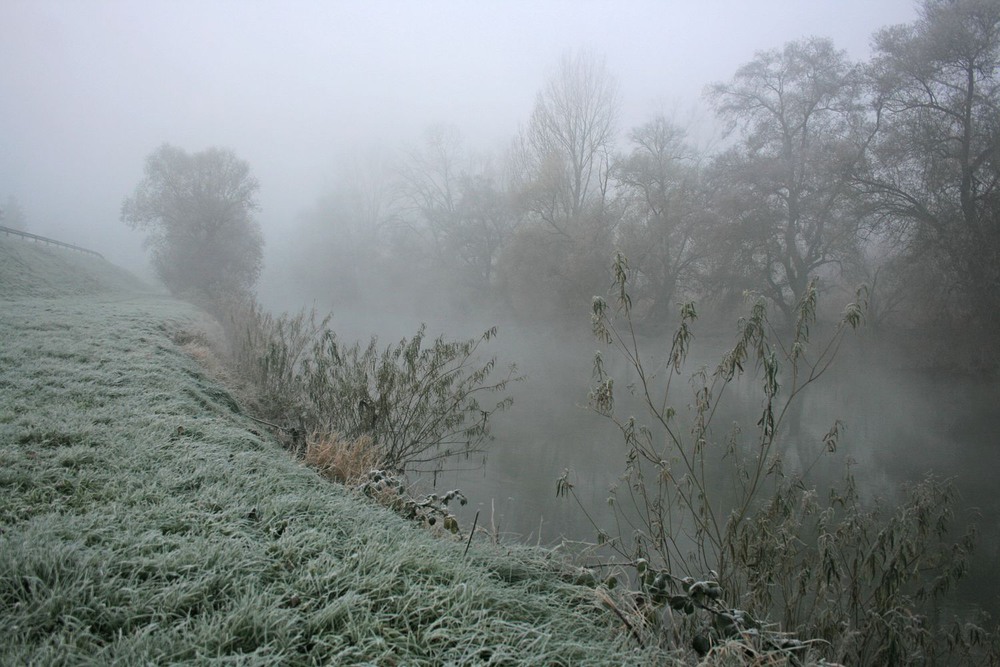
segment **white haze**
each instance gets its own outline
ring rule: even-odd
[[[694,127],[703,143],[715,128],[701,97],[706,84],[728,79],[757,52],[810,36],[829,37],[855,60],[868,59],[871,35],[881,27],[915,20],[913,0],[678,0],[606,2],[529,0],[460,2],[131,0],[0,0],[0,205],[14,195],[24,210],[30,230],[98,250],[113,262],[149,275],[140,237],[119,222],[120,205],[142,177],[144,158],[165,141],[192,153],[213,146],[228,147],[248,161],[259,182],[266,269],[259,289],[266,306],[296,310],[312,297],[290,270],[302,242],[301,216],[332,190],[349,165],[375,151],[388,156],[417,144],[429,125],[453,124],[473,150],[498,151],[530,117],[534,99],[564,53],[583,48],[604,55],[622,90],[621,134],[662,112]],[[984,534],[968,596],[1000,614],[1000,538],[994,472],[1000,465],[996,382],[873,370],[888,362],[884,350],[861,348],[855,363],[845,363],[851,382],[831,381],[804,398],[803,415],[815,443],[838,417],[847,427],[837,455],[858,460],[857,477],[867,489],[886,494],[929,470],[959,479],[966,503],[980,506]],[[440,483],[463,488],[471,497],[463,527],[481,510],[482,518],[523,536],[593,535],[574,506],[552,503],[556,476],[569,466],[597,508],[623,462],[580,404],[586,400],[592,341],[580,327],[581,343],[491,320],[473,323],[451,320],[444,332],[450,337],[473,335],[492,323],[502,327],[494,348],[502,363],[517,361],[529,379],[518,385],[514,410],[498,417],[489,463],[480,473],[441,476]],[[347,341],[379,332],[384,342],[416,331],[415,313],[381,312],[366,303],[353,312],[336,312],[335,329]],[[713,335],[705,317],[698,322],[696,346]],[[839,476],[843,459],[828,463],[822,474]],[[425,303],[413,306],[440,333]]]
[[[710,131],[713,124],[700,99],[705,84],[728,78],[756,52],[812,35],[827,36],[856,59],[868,57],[870,35],[881,26],[914,20],[916,7],[908,0],[722,0],[638,2],[307,2],[6,0],[0,6],[0,199],[18,198],[31,230],[101,250],[113,261],[141,271],[146,265],[138,237],[118,221],[120,203],[141,177],[144,157],[165,141],[189,151],[224,145],[248,161],[261,183],[261,219],[272,264],[279,261],[282,235],[293,226],[297,215],[330,189],[339,163],[374,146],[390,151],[418,142],[422,129],[441,122],[457,126],[469,146],[492,151],[508,141],[529,116],[536,94],[562,53],[584,47],[602,54],[621,84],[624,131],[665,110]]]

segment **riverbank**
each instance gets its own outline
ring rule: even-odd
[[[664,664],[668,656],[636,648],[612,613],[601,607],[593,589],[567,583],[552,552],[474,543],[467,554],[463,541],[438,537],[301,466],[246,417],[226,387],[214,381],[184,347],[186,335],[205,316],[192,306],[158,293],[100,259],[0,238],[0,550],[0,664],[377,664],[382,665],[505,664],[573,665]]]

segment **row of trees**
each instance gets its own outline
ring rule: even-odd
[[[811,38],[758,54],[728,81],[710,86],[708,97],[727,133],[722,151],[697,150],[682,127],[661,116],[627,132],[627,145],[619,146],[620,89],[602,59],[589,51],[565,56],[539,94],[530,118],[503,156],[472,154],[452,127],[431,128],[420,146],[398,159],[371,156],[348,166],[334,190],[303,217],[306,257],[296,257],[297,286],[335,307],[394,294],[403,302],[443,295],[451,306],[493,304],[525,317],[552,319],[584,311],[592,296],[607,290],[607,264],[616,249],[625,252],[635,273],[636,316],[660,324],[678,300],[695,296],[728,299],[750,290],[763,294],[789,318],[814,277],[827,286],[864,281],[872,285],[872,308],[876,322],[902,315],[907,323],[975,323],[980,331],[996,332],[1000,301],[1000,5],[991,0],[923,0],[918,22],[882,29],[874,38],[874,55],[867,63],[853,63],[827,39]],[[165,145],[149,156],[144,179],[123,205],[122,221],[149,232],[155,268],[171,290],[217,293],[251,292],[261,271],[262,237],[254,216],[258,186],[247,165],[230,151],[213,149],[192,155]]]
[[[874,55],[867,63],[853,63],[827,39],[812,38],[758,54],[727,82],[711,85],[707,96],[727,131],[725,149],[708,154],[695,148],[683,128],[661,116],[627,132],[627,147],[619,147],[619,88],[601,58],[586,52],[565,56],[538,96],[531,116],[504,156],[477,156],[466,150],[454,128],[429,130],[422,145],[399,160],[376,158],[350,166],[334,192],[306,215],[304,227],[315,255],[301,265],[300,277],[321,286],[335,304],[368,298],[403,284],[473,304],[489,299],[530,317],[582,312],[592,296],[607,290],[607,264],[616,247],[624,251],[636,273],[637,311],[656,322],[682,298],[695,294],[726,298],[752,289],[765,295],[789,317],[815,276],[827,285],[864,280],[873,284],[873,309],[877,318],[936,314],[994,331],[1000,304],[1000,101],[997,60],[1000,55],[1000,5],[988,0],[925,0],[916,23],[885,28],[874,37]]]

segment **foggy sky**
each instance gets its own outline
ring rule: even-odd
[[[374,145],[391,150],[418,143],[423,129],[438,122],[456,125],[471,148],[500,149],[528,119],[536,94],[564,52],[585,47],[603,55],[621,85],[623,132],[662,111],[684,120],[693,115],[712,128],[700,98],[706,84],[727,79],[756,53],[805,36],[827,36],[857,60],[868,57],[871,33],[885,25],[912,21],[917,13],[911,0],[674,0],[639,2],[528,1],[520,2],[310,2],[1,0],[0,19],[0,202],[12,194],[21,201],[31,230],[99,250],[111,260],[135,270],[145,265],[137,235],[118,221],[120,204],[141,179],[144,157],[165,141],[192,152],[212,146],[226,146],[248,161],[261,183],[260,216],[267,242],[273,244],[303,210],[329,189],[338,163]]]

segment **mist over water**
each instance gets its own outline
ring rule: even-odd
[[[615,382],[618,413],[646,420],[641,403],[629,395],[630,367],[591,335],[591,296],[607,296],[617,250],[631,256],[645,362],[663,380],[678,301],[699,300],[693,347],[669,399],[682,425],[693,416],[691,374],[716,367],[747,308],[726,305],[748,291],[765,295],[777,323],[818,276],[822,295],[815,342],[837,316],[844,291],[863,281],[871,287],[871,326],[847,338],[831,370],[798,397],[777,438],[784,473],[816,488],[821,499],[849,473],[865,502],[884,501],[887,515],[909,485],[929,476],[952,480],[959,493],[951,542],[974,520],[980,539],[958,597],[1000,617],[1000,391],[995,350],[1000,321],[1000,180],[996,161],[938,156],[936,140],[954,130],[956,113],[916,118],[876,114],[876,97],[892,90],[897,109],[914,108],[905,54],[938,52],[906,41],[921,30],[873,37],[880,28],[917,21],[923,3],[910,0],[770,0],[474,3],[432,2],[74,2],[16,0],[0,12],[8,37],[0,42],[0,200],[27,230],[100,251],[113,262],[148,277],[153,274],[141,236],[124,225],[123,199],[136,193],[148,155],[167,144],[194,154],[218,146],[245,160],[256,197],[242,212],[261,237],[249,292],[272,314],[315,308],[346,345],[377,336],[382,350],[427,325],[427,338],[474,339],[495,325],[499,335],[481,348],[481,360],[496,355],[498,372],[515,363],[524,381],[509,384],[513,407],[493,417],[488,456],[448,461],[438,474],[412,478],[416,490],[460,488],[470,503],[454,510],[464,531],[476,524],[507,543],[594,542],[599,529],[618,534],[607,498],[626,467],[626,447],[616,426],[586,407],[597,349]],[[760,382],[750,370],[728,387],[713,421],[711,455],[721,459],[730,433],[752,444],[763,401]],[[996,63],[968,104],[977,145],[964,146],[963,156],[996,154]],[[729,460],[707,473],[722,504],[733,495]],[[942,218],[928,225],[893,198],[899,192]],[[563,137],[594,107],[583,149]],[[773,100],[778,88],[787,93],[770,117],[748,99]],[[565,473],[582,505],[556,494],[557,480]],[[968,358],[986,359],[993,376],[969,374]],[[823,436],[842,422],[837,451],[827,452]],[[959,200],[956,191],[967,183],[994,189]]]
[[[994,566],[1000,557],[1000,499],[997,495],[996,472],[1000,467],[996,433],[1000,432],[1000,388],[995,381],[964,377],[944,378],[935,374],[886,366],[880,346],[865,340],[866,349],[845,350],[835,369],[802,393],[799,414],[791,417],[779,442],[786,475],[805,475],[806,484],[816,486],[821,498],[850,471],[864,500],[881,499],[889,509],[902,497],[902,484],[918,482],[928,476],[953,480],[960,493],[951,538],[957,540],[970,520],[979,524],[980,536],[969,579],[962,587],[963,598],[993,612],[1000,611],[1000,575]],[[614,535],[613,517],[607,503],[610,488],[623,472],[626,451],[618,430],[605,419],[586,409],[593,346],[578,340],[532,339],[523,342],[519,362],[529,378],[513,388],[514,408],[496,420],[488,461],[482,470],[441,474],[436,482],[440,488],[462,488],[471,501],[460,514],[463,526],[469,526],[478,510],[480,525],[495,525],[506,538],[555,545],[565,539],[595,542],[596,528],[571,498],[556,498],[556,480],[568,467],[576,495],[601,528]],[[731,386],[713,423],[717,449],[721,449],[730,428],[737,423],[752,437],[763,399],[757,381],[743,381]],[[835,453],[826,453],[822,438],[838,418],[845,425]],[[673,393],[681,420],[694,397],[686,384],[677,384]],[[689,357],[687,371],[718,363],[718,357],[711,354]],[[719,494],[732,480],[721,479]],[[663,340],[661,350],[669,350],[669,340]]]
[[[572,322],[524,322],[512,320],[499,309],[456,313],[448,308],[448,298],[407,301],[382,310],[373,300],[362,309],[332,307],[334,327],[345,341],[377,335],[383,347],[413,334],[421,322],[428,323],[428,333],[453,338],[473,337],[495,324],[499,334],[482,353],[496,356],[500,368],[514,362],[525,379],[508,387],[515,403],[509,411],[495,415],[487,456],[449,462],[445,471],[413,480],[417,489],[462,490],[470,504],[453,508],[464,530],[471,527],[478,512],[478,527],[498,533],[502,541],[559,546],[564,540],[594,543],[598,535],[589,517],[612,535],[616,529],[608,501],[609,491],[624,471],[626,449],[616,426],[587,407],[595,351],[601,350],[607,372],[616,378],[617,402],[623,413],[644,419],[643,407],[629,398],[623,386],[630,380],[627,364],[609,347],[601,345],[590,332],[588,304],[580,303],[580,317]],[[903,486],[929,477],[952,480],[959,492],[950,539],[958,539],[970,521],[978,525],[979,537],[969,577],[959,585],[960,600],[1000,614],[1000,574],[993,565],[1000,560],[1000,506],[995,473],[1000,469],[1000,382],[993,378],[915,368],[914,357],[900,351],[897,339],[863,329],[848,335],[830,370],[796,399],[778,441],[785,475],[800,476],[824,498],[850,472],[864,501],[881,500],[888,511],[903,497]],[[710,374],[735,341],[736,321],[745,307],[708,315],[694,322],[694,343],[681,375],[674,380],[670,398],[681,420],[691,418],[693,398],[690,375],[703,368]],[[712,431],[719,457],[727,436],[736,424],[750,441],[764,401],[758,376],[749,373],[726,388]],[[672,332],[643,338],[645,357],[661,378],[671,339]],[[571,498],[556,498],[556,481],[567,470],[583,509]],[[843,425],[836,452],[827,452],[822,439],[838,419]],[[718,492],[725,498],[729,464],[720,465]],[[824,338],[822,325],[813,337],[817,347]]]

